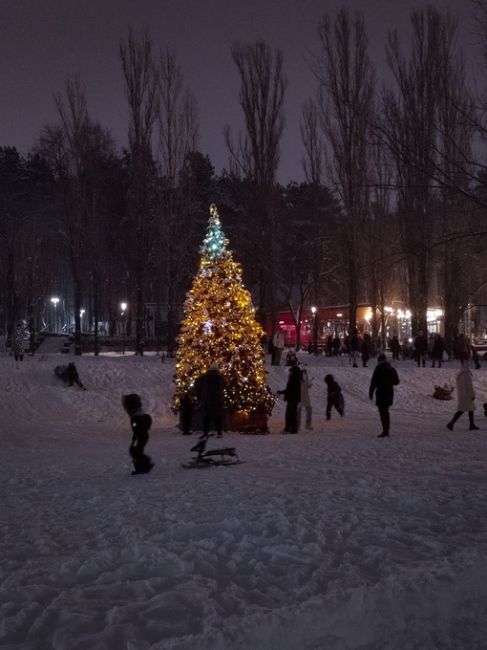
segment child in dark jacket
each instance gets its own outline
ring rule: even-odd
[[[122,395],[122,403],[123,407],[129,416],[133,434],[129,452],[133,460],[134,470],[131,474],[148,473],[154,467],[150,457],[145,454],[144,450],[149,438],[149,432],[152,422],[151,416],[143,412],[141,398],[136,394]]]
[[[326,419],[331,420],[331,410],[333,406],[341,416],[344,417],[344,407],[345,407],[343,395],[339,385],[331,374],[327,374],[324,379],[327,386],[327,396]]]

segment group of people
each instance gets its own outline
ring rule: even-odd
[[[308,377],[307,371],[296,364],[290,368],[286,388],[277,392],[284,396],[286,404],[284,433],[291,433],[295,434],[299,431],[302,409],[306,410],[306,429],[312,429],[312,409],[309,393],[312,383]],[[373,372],[369,388],[369,400],[375,400],[379,413],[382,429],[378,437],[382,438],[390,436],[390,415],[389,410],[394,400],[394,388],[400,383],[397,371],[389,362],[385,354],[380,354],[377,359],[377,364]],[[468,413],[470,430],[479,430],[474,421],[475,397],[471,370],[466,366],[462,367],[456,378],[458,403],[457,410],[450,422],[446,425],[448,429],[453,430],[454,425],[464,412]],[[327,373],[325,380],[327,392],[326,420],[330,420],[333,407],[343,417],[345,404],[341,388],[332,375]],[[487,417],[487,402],[483,407]]]
[[[431,367],[437,367],[441,368],[446,355],[447,358],[453,357],[459,360],[462,367],[467,365],[471,360],[476,368],[480,369],[480,361],[478,353],[472,346],[468,337],[463,333],[459,333],[455,338],[451,346],[447,346],[443,337],[438,333],[431,333],[428,337],[420,330],[412,340],[404,340],[401,344],[396,334],[392,338],[389,343],[392,355],[394,361],[399,360],[401,355],[403,360],[414,359],[418,367],[425,367],[429,359],[431,362]]]
[[[312,409],[309,392],[313,382],[309,379],[306,369],[301,369],[297,363],[290,368],[286,387],[277,393],[283,395],[286,404],[284,433],[297,434],[300,426],[300,416],[302,409],[306,410],[306,429],[312,429]],[[390,430],[390,423],[389,408],[393,405],[394,388],[399,382],[397,372],[387,360],[386,355],[382,354],[378,358],[378,362],[371,379],[369,394],[371,401],[375,395],[382,425],[382,432],[379,437],[388,437]],[[332,374],[327,374],[324,379],[327,389],[326,419],[330,421],[333,408],[343,417],[345,412],[345,403],[341,387]]]

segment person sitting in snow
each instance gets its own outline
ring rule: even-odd
[[[144,450],[149,438],[149,432],[152,422],[151,416],[143,412],[141,399],[138,394],[122,395],[122,406],[129,416],[133,434],[132,440],[129,449],[130,456],[132,457],[134,468],[133,474],[148,473],[154,466],[150,457],[145,454]]]
[[[82,390],[87,390],[85,386],[81,382],[76,366],[74,362],[70,362],[65,366],[56,366],[54,371],[56,376],[69,386],[73,386],[73,384],[77,384]]]
[[[333,375],[327,374],[324,379],[327,386],[327,396],[326,417],[327,421],[331,419],[331,411],[333,407],[336,409],[339,414],[343,417],[345,404],[341,388],[335,380]]]

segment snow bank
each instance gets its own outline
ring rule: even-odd
[[[236,446],[243,465],[189,471],[181,468],[195,439],[180,436],[170,409],[173,363],[154,357],[83,357],[76,361],[86,392],[62,386],[52,372],[66,357],[47,355],[25,359],[18,371],[10,357],[0,358],[1,439],[0,649],[9,650],[274,649],[479,649],[487,647],[487,419],[477,409],[478,432],[469,432],[465,415],[450,433],[445,426],[455,409],[455,402],[440,402],[431,397],[435,383],[454,383],[455,363],[440,369],[418,369],[410,362],[401,362],[390,439],[376,439],[380,429],[377,411],[367,396],[372,368],[352,368],[344,361],[301,356],[314,380],[312,391],[314,429],[296,435],[277,435],[283,426],[284,404],[277,403],[268,437],[226,434],[223,442]],[[131,477],[128,453],[130,430],[120,403],[121,393],[138,391],[154,420],[148,451],[157,464],[151,475]],[[324,376],[331,371],[345,390],[346,416],[326,422]],[[487,400],[487,371],[473,371],[478,405]],[[268,367],[272,389],[284,388],[287,369]]]

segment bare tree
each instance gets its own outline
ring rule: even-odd
[[[246,205],[247,219],[246,236],[252,242],[254,257],[258,260],[253,278],[259,285],[259,316],[263,320],[268,310],[275,316],[277,308],[276,288],[277,284],[277,243],[274,235],[277,225],[275,186],[279,157],[280,142],[284,126],[283,107],[286,83],[283,71],[283,54],[278,50],[274,53],[263,40],[250,44],[234,43],[230,51],[240,76],[240,101],[245,121],[245,136],[240,135],[236,144],[228,126],[225,130],[225,139],[230,155],[231,167],[236,174],[244,178],[248,190]]]
[[[464,73],[455,62],[454,45],[456,22],[449,14],[442,16],[435,8],[412,12],[411,18],[413,34],[409,60],[402,56],[397,30],[389,35],[388,60],[396,82],[396,90],[386,93],[384,106],[386,142],[395,160],[397,193],[403,251],[406,256],[409,302],[413,312],[413,332],[426,331],[427,325],[426,315],[433,261],[436,215],[440,197],[439,188],[452,189],[451,181],[459,188],[466,188],[465,174],[459,173],[469,154],[468,131],[465,127],[464,117],[467,106],[458,95],[459,81]]]
[[[363,16],[357,12],[352,20],[347,10],[342,9],[337,14],[333,25],[328,17],[324,17],[319,28],[321,53],[314,70],[320,85],[318,99],[321,120],[330,149],[328,172],[343,208],[341,249],[347,278],[351,330],[355,327],[361,273],[364,263],[363,237],[369,206],[369,194],[368,171],[369,163],[368,130],[373,104],[375,84],[374,75],[367,53],[367,40]]]
[[[127,253],[132,271],[135,297],[136,349],[142,353],[143,348],[142,344],[147,285],[149,280],[151,266],[154,262],[156,242],[155,195],[155,168],[152,148],[153,130],[159,112],[157,78],[151,41],[147,33],[137,39],[130,29],[126,40],[120,42],[120,54],[129,110],[129,129],[130,175],[128,198],[128,219],[126,225],[130,243]]]
[[[167,336],[168,352],[172,351],[175,341],[177,317],[177,304],[183,301],[181,292],[191,266],[188,262],[187,257],[195,224],[192,213],[193,204],[187,189],[182,187],[182,173],[189,155],[196,150],[198,138],[198,115],[196,103],[191,94],[183,89],[183,76],[173,53],[167,52],[161,55],[158,74],[160,106],[158,118],[159,128],[159,149],[161,160],[161,202],[162,220],[161,225],[164,254],[163,262],[168,329]]]
[[[111,139],[107,133],[90,119],[87,108],[85,89],[77,76],[68,80],[63,94],[59,93],[54,96],[59,118],[59,125],[46,127],[41,136],[38,151],[48,164],[55,180],[59,202],[57,213],[57,218],[66,248],[72,280],[75,324],[75,354],[81,355],[81,326],[80,315],[82,300],[94,264],[93,249],[93,236],[99,215],[97,207],[100,190],[99,164],[101,159],[111,151]]]
[[[323,179],[324,147],[324,143],[321,137],[320,122],[320,116],[316,103],[312,100],[308,100],[303,106],[300,127],[301,138],[305,151],[302,162],[306,180],[311,184],[320,184]]]

